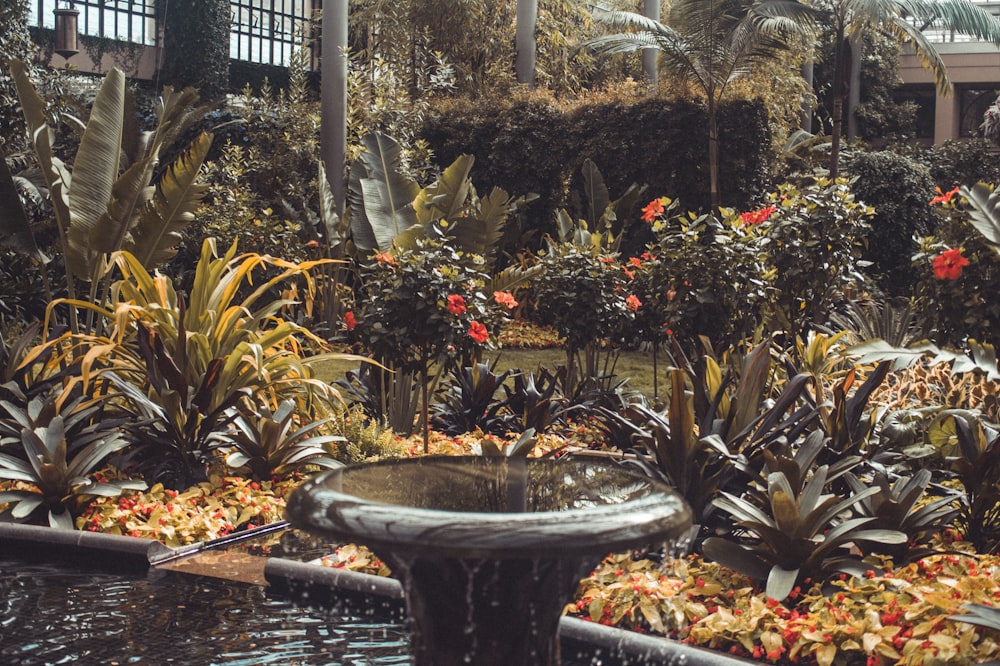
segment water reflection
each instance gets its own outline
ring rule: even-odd
[[[153,571],[146,577],[129,577],[88,572],[74,572],[52,566],[0,561],[0,664],[86,663],[91,664],[162,663],[195,664],[331,664],[358,665],[409,664],[408,633],[401,624],[337,613],[327,610],[298,608],[286,599],[270,597],[262,587]]]

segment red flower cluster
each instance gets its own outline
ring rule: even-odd
[[[961,276],[963,267],[969,265],[969,261],[961,253],[961,248],[957,248],[944,251],[933,260],[933,269],[935,277],[938,279],[956,280]]]
[[[946,193],[942,191],[940,187],[935,188],[938,193],[939,194],[930,200],[929,205],[935,205],[941,203],[949,203],[960,188],[957,186]]]
[[[464,299],[461,295],[449,295],[447,298],[447,307],[448,311],[455,315],[460,315],[466,313],[466,307]]]
[[[355,329],[357,324],[356,317],[352,311],[348,311],[343,315],[343,320],[348,331],[351,331]]]
[[[748,225],[756,225],[768,220],[771,215],[777,211],[776,206],[768,206],[755,211],[745,212],[740,215],[741,220],[745,226]]]
[[[625,300],[626,305],[628,309],[634,312],[640,308],[642,304],[639,298],[633,294],[628,296]]]

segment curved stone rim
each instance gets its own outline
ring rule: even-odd
[[[304,484],[289,497],[285,515],[294,527],[329,537],[344,539],[371,547],[378,552],[379,548],[416,553],[431,553],[458,558],[531,559],[577,555],[599,555],[633,548],[659,545],[682,537],[691,524],[690,510],[678,493],[661,481],[604,461],[585,461],[586,466],[607,468],[642,481],[650,486],[649,494],[620,503],[562,510],[518,513],[506,512],[449,511],[437,509],[408,507],[365,499],[325,487],[351,467],[325,472]],[[378,466],[427,466],[427,459],[404,459],[371,463]],[[441,459],[454,464],[473,457],[454,456]],[[579,461],[561,461],[555,464],[572,464]]]

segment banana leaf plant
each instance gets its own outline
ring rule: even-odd
[[[970,214],[970,222],[983,236],[987,242],[1000,254],[1000,193],[996,192],[993,187],[983,183],[979,183],[970,189],[964,186],[960,189],[960,195],[966,199],[971,207]]]
[[[158,124],[154,131],[140,131],[135,121],[134,102],[126,90],[124,74],[115,67],[106,76],[96,96],[86,123],[74,118],[74,122],[84,128],[71,168],[54,153],[55,133],[48,121],[45,103],[29,80],[25,63],[14,60],[10,69],[38,161],[50,193],[60,244],[65,256],[67,289],[71,306],[76,297],[75,278],[89,283],[89,301],[104,303],[110,286],[110,256],[118,250],[128,250],[148,268],[171,258],[183,227],[192,220],[206,188],[199,182],[199,172],[213,140],[210,134],[201,133],[164,172],[159,172],[160,156],[208,107],[194,108],[198,94],[191,88],[178,92],[167,86],[156,107]],[[77,312],[71,307],[70,320],[73,333],[79,332]],[[94,320],[89,320],[87,328],[93,330]]]
[[[727,537],[710,537],[703,542],[702,551],[706,557],[757,580],[764,581],[767,596],[782,601],[806,578],[823,579],[836,572],[859,576],[873,567],[863,561],[857,550],[860,543],[875,542],[882,544],[906,544],[907,536],[898,530],[871,528],[876,518],[844,518],[843,515],[865,499],[879,492],[879,488],[869,488],[859,493],[844,497],[823,493],[828,481],[828,467],[820,466],[797,493],[783,471],[768,473],[766,494],[752,492],[749,498],[722,492],[715,502],[717,507],[732,516],[735,522],[732,534]]]
[[[55,392],[33,398],[26,408],[0,400],[0,480],[22,482],[5,491],[0,491],[0,504],[11,504],[3,513],[20,523],[46,519],[51,527],[73,529],[75,516],[89,500],[99,496],[114,497],[126,489],[145,490],[146,484],[139,480],[104,480],[97,473],[112,455],[127,447],[130,443],[121,428],[124,420],[102,418],[103,400],[80,397],[63,403],[64,394]]]

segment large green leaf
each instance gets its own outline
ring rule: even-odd
[[[163,175],[152,200],[142,209],[138,225],[131,233],[132,242],[124,244],[122,249],[130,251],[144,266],[151,267],[168,260],[175,254],[182,230],[192,220],[207,188],[199,180],[200,170],[211,146],[213,138],[211,134],[202,133]]]
[[[66,259],[75,274],[85,281],[93,280],[102,255],[93,247],[92,240],[99,232],[99,226],[107,215],[114,185],[118,177],[123,128],[125,75],[115,67],[107,75],[93,103],[89,120],[74,161],[72,184],[69,191],[70,226]]]
[[[42,263],[47,263],[50,259],[41,252],[37,245],[19,196],[13,177],[7,165],[5,156],[0,145],[0,210],[5,211],[0,217],[0,242],[3,246],[20,252]]]
[[[585,217],[591,228],[596,230],[610,204],[610,196],[602,175],[594,162],[589,158],[584,161],[581,171],[583,179],[585,196]]]
[[[979,183],[971,189],[965,187],[961,188],[961,195],[967,199],[972,207],[970,211],[970,221],[977,230],[983,235],[985,239],[996,251],[1000,253],[1000,193],[983,183]]]
[[[472,155],[460,155],[450,166],[445,169],[434,183],[420,191],[413,200],[413,205],[419,224],[426,225],[443,218],[450,221],[460,217],[470,192],[471,182],[469,175],[475,160]]]
[[[47,122],[45,102],[40,97],[28,78],[26,65],[21,60],[13,60],[10,65],[10,73],[15,85],[22,110],[46,184],[51,194],[51,198],[60,234],[64,234],[69,226],[70,216],[65,196],[69,185],[68,173],[53,155],[52,148],[54,134]]]
[[[399,174],[401,151],[399,144],[389,137],[381,134],[369,134],[363,138],[365,149],[353,166],[350,181],[352,219],[350,224],[357,251],[364,254],[374,251],[387,251],[391,248],[393,239],[401,232],[416,224],[417,217],[411,204],[420,192],[419,184]]]

